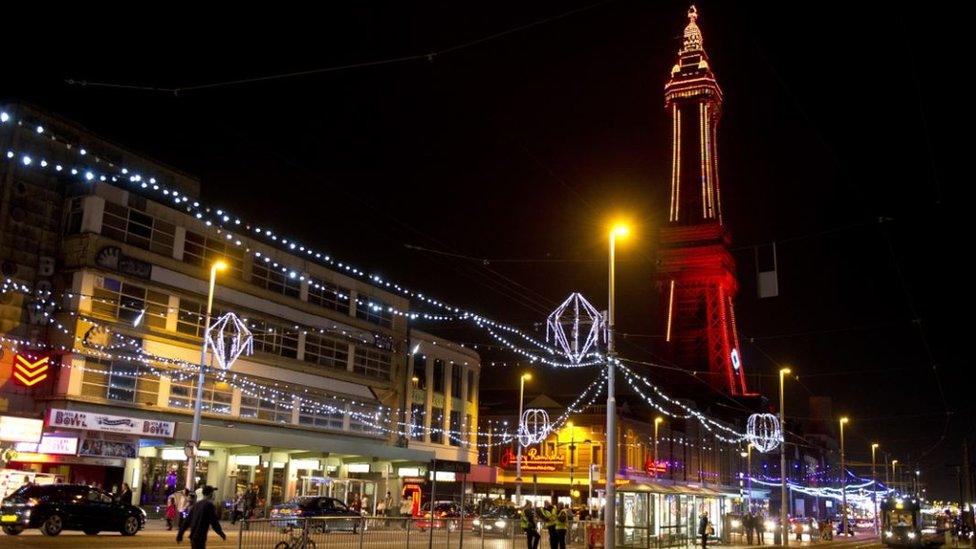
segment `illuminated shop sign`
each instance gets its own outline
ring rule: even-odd
[[[7,416],[0,416],[0,440],[11,442],[21,442],[36,443],[40,441],[43,427],[43,420]]]
[[[565,463],[564,456],[559,454],[551,455],[539,454],[537,449],[532,448],[521,455],[521,470],[524,472],[554,472],[564,469]],[[500,463],[501,467],[507,469],[516,469],[517,454],[509,447],[502,455]]]
[[[45,380],[49,377],[50,357],[30,357],[20,354],[15,355],[12,375],[23,387],[32,387]]]
[[[98,413],[57,409],[51,409],[48,414],[47,425],[53,427],[128,434],[162,438],[173,438],[175,430],[175,422],[170,422],[117,416]]]

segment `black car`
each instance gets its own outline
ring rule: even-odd
[[[513,506],[507,505],[503,506],[496,506],[484,512],[480,517],[473,519],[472,524],[472,528],[475,533],[479,535],[490,535],[511,536],[514,528],[516,528],[516,533],[521,533],[520,526],[521,522],[521,518],[519,510]]]
[[[340,500],[334,498],[321,496],[301,496],[292,499],[285,503],[272,507],[270,514],[270,518],[275,526],[283,527],[290,526],[301,526],[301,519],[322,517],[318,520],[309,521],[309,526],[313,531],[322,532],[341,530],[347,530],[356,533],[364,521],[363,516],[350,508]],[[348,520],[341,520],[346,516]]]
[[[44,535],[56,536],[63,530],[80,530],[89,535],[95,535],[104,530],[118,531],[125,536],[135,535],[145,524],[146,514],[141,508],[122,503],[105,491],[81,485],[55,484],[51,485],[25,485],[3,500],[0,506],[0,524],[4,533],[17,536],[26,528],[39,528]]]

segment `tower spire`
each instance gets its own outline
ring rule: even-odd
[[[695,5],[691,5],[687,13],[689,22],[684,31],[683,38],[683,46],[679,53],[683,54],[691,52],[703,51],[702,45],[703,39],[700,29],[697,24],[698,12]]]

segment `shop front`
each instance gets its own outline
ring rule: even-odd
[[[617,493],[618,503],[617,540],[620,547],[646,547],[650,545],[661,547],[682,546],[695,540],[701,515],[706,514],[714,530],[714,536],[721,538],[725,535],[725,516],[733,511],[733,504],[738,494],[728,493],[692,484],[673,485],[647,482],[630,482],[620,486]]]

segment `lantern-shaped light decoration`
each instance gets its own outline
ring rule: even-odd
[[[589,352],[599,340],[603,324],[603,315],[579,293],[575,291],[547,318],[547,341],[552,340],[562,351],[572,364],[580,364]]]
[[[783,439],[780,423],[776,415],[768,413],[750,415],[747,422],[747,435],[748,439],[758,451],[765,453],[769,452],[778,447],[781,443]]]
[[[540,443],[546,438],[551,429],[549,415],[544,409],[533,408],[524,410],[520,419],[518,439],[520,444],[524,447]]]
[[[251,354],[252,350],[253,337],[246,325],[235,313],[229,312],[217,319],[208,329],[206,333],[206,341],[213,351],[216,362],[221,369],[228,369],[242,353]]]

